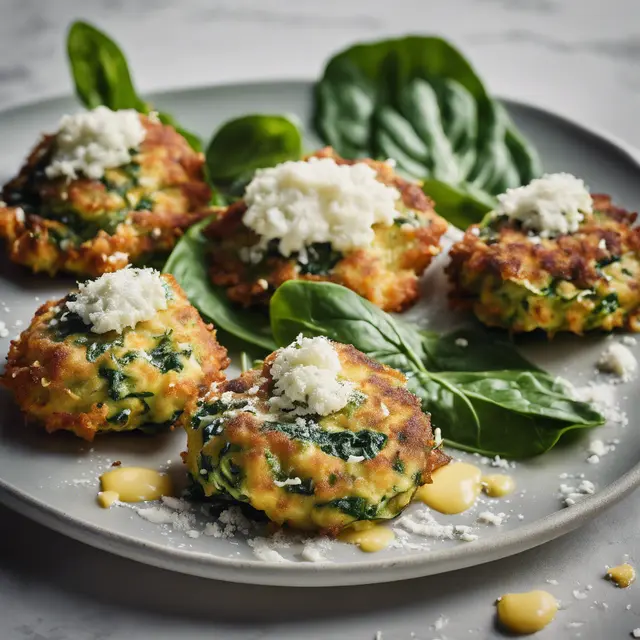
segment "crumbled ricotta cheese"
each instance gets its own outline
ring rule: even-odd
[[[0,321],[0,338],[5,338],[9,336],[9,331],[6,327],[6,323],[2,321]]]
[[[591,384],[584,387],[574,389],[574,397],[579,400],[593,404],[594,408],[598,411],[609,421],[621,424],[625,427],[629,420],[628,417],[615,403],[614,393],[615,389],[612,385],[606,384]]]
[[[635,638],[640,638],[640,627],[635,629],[632,632],[632,637]]]
[[[627,347],[620,343],[612,341],[602,353],[598,362],[598,367],[601,371],[613,373],[619,377],[624,381],[630,380],[637,372],[638,364],[637,360],[633,354]]]
[[[523,227],[539,234],[543,238],[553,237],[558,235],[576,232],[585,214],[592,212],[592,199],[583,181],[570,174],[565,173],[545,174],[542,178],[532,180],[528,185],[506,190],[504,194],[498,196],[499,203],[494,213],[495,217],[506,216],[510,219],[521,222]]]
[[[340,410],[347,404],[354,391],[352,383],[337,379],[342,367],[337,352],[329,341],[324,337],[306,338],[298,336],[297,340],[290,345],[279,350],[272,364],[271,375],[274,382],[273,395],[269,402],[274,411],[287,411],[297,415],[317,414],[325,416]]]
[[[439,447],[441,445],[443,440],[441,430],[440,428],[436,428],[434,432],[435,447]]]
[[[592,464],[597,464],[603,456],[607,454],[615,448],[614,446],[606,444],[601,440],[594,440],[590,442],[588,450],[589,457],[587,459],[588,462]]]
[[[65,116],[61,119],[55,138],[54,152],[51,162],[45,171],[49,178],[65,177],[75,179],[81,174],[91,179],[99,179],[104,176],[105,169],[121,166],[131,161],[131,150],[139,147],[145,136],[145,130],[136,111],[129,109],[114,111],[102,105],[93,110]]]
[[[290,562],[272,547],[273,546],[267,538],[258,538],[250,539],[247,542],[253,550],[255,556],[260,560],[265,562],[280,563]]]
[[[565,506],[571,506],[589,496],[595,494],[595,485],[590,481],[585,479],[580,482],[577,487],[565,484],[561,484],[559,490],[559,496],[563,499]]]
[[[505,513],[501,513],[495,514],[489,511],[484,511],[478,515],[478,522],[489,524],[496,526],[500,526],[505,518]]]
[[[335,250],[344,252],[355,248],[370,246],[374,238],[373,224],[391,225],[398,213],[394,206],[400,194],[395,188],[387,186],[376,179],[376,172],[366,164],[340,165],[330,158],[312,158],[308,161],[286,162],[275,167],[257,170],[244,195],[248,208],[243,218],[243,223],[261,237],[258,246],[261,251],[273,240],[278,240],[278,250],[284,257],[298,251],[301,261],[305,261],[306,247],[314,243],[330,243]]]
[[[79,285],[79,291],[75,300],[68,300],[65,305],[70,311],[78,314],[85,324],[90,325],[92,332],[99,334],[114,331],[120,333],[127,327],[134,327],[139,322],[148,320],[154,317],[158,311],[168,308],[164,283],[158,272],[152,269],[132,269],[129,268],[106,274],[94,280]]]

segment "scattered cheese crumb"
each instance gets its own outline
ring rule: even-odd
[[[6,326],[5,322],[1,321],[0,322],[0,338],[5,338],[9,336],[9,331],[6,327]]]
[[[342,368],[338,355],[330,341],[323,337],[305,338],[298,336],[297,340],[289,346],[279,350],[272,364],[271,375],[274,382],[273,396],[269,401],[272,409],[287,411],[299,415],[317,414],[325,416],[338,411],[347,405],[353,392],[353,386],[350,382],[338,380],[338,375]]]
[[[638,363],[635,357],[627,347],[617,342],[611,342],[601,355],[597,365],[601,371],[612,373],[616,375],[624,381],[629,381],[635,374],[638,367]]]
[[[499,526],[502,524],[505,517],[505,513],[495,514],[489,511],[484,511],[478,515],[477,521],[480,522],[494,525],[495,526]]]
[[[154,317],[158,310],[167,309],[167,302],[164,282],[158,272],[152,269],[138,269],[129,268],[105,274],[94,280],[79,284],[79,292],[74,300],[67,300],[66,306],[70,311],[78,314],[85,324],[90,325],[93,332],[98,334],[114,331],[120,333],[127,327],[134,327],[139,322],[148,320]]]
[[[637,340],[635,337],[631,336],[623,336],[621,340],[622,344],[626,345],[627,346],[633,346],[637,345]]]
[[[564,500],[565,506],[571,506],[582,500],[588,496],[595,494],[595,485],[588,480],[582,480],[576,487],[565,484],[561,484],[559,490],[560,497]]]
[[[640,638],[640,628],[637,628],[632,631],[632,637],[635,638]]]
[[[541,178],[532,180],[528,185],[510,189],[498,196],[498,204],[493,215],[497,217],[503,216],[521,222],[523,227],[538,233],[541,238],[548,238],[577,231],[584,215],[592,212],[592,199],[583,181],[568,173],[558,173],[554,174],[546,174]]]
[[[266,562],[281,563],[290,562],[285,558],[279,552],[274,549],[272,543],[266,538],[254,538],[247,541],[252,548],[255,556],[260,560]]]
[[[92,110],[62,117],[55,139],[54,153],[50,165],[44,170],[49,178],[64,177],[75,179],[80,173],[91,179],[101,179],[106,169],[121,166],[130,162],[132,157],[131,150],[139,148],[145,136],[145,130],[136,111],[132,109],[114,111],[104,106],[99,106]]]
[[[302,262],[306,254],[306,247],[315,243],[331,243],[334,249],[344,252],[356,248],[370,246],[374,238],[373,224],[391,225],[398,214],[395,207],[399,192],[377,180],[375,170],[366,164],[340,165],[330,158],[312,158],[308,161],[286,162],[271,168],[257,170],[245,193],[247,210],[243,218],[244,224],[260,236],[259,249],[264,250],[271,241],[278,240],[278,251],[286,257],[297,251]]]
[[[434,432],[434,436],[435,446],[438,447],[442,444],[443,440],[441,430],[440,428],[436,428]]]
[[[455,340],[455,345],[460,347],[464,348],[468,346],[468,340],[467,340],[464,338],[460,337]]]

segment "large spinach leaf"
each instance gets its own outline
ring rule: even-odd
[[[409,389],[420,398],[424,410],[432,415],[433,424],[441,428],[447,443],[452,446],[489,455],[522,458],[540,454],[554,446],[563,433],[571,429],[596,426],[605,419],[588,404],[571,399],[561,383],[523,358],[512,345],[489,332],[463,330],[441,336],[398,321],[348,289],[335,284],[297,281],[289,281],[277,290],[271,302],[271,325],[276,342],[281,345],[289,344],[300,332],[306,335],[325,335],[334,340],[351,344],[371,357],[402,371],[407,376]]]
[[[257,168],[271,167],[289,160],[298,160],[302,155],[302,136],[298,125],[289,118],[279,115],[267,115],[253,114],[231,120],[222,125],[215,133],[206,151],[207,168],[210,180],[222,192],[233,197],[241,197],[247,183]]]
[[[67,39],[67,52],[77,96],[85,106],[90,109],[103,105],[113,110],[126,109],[134,109],[140,113],[147,114],[154,110],[152,106],[139,97],[135,89],[125,56],[117,44],[104,33],[84,21],[76,21],[70,27]],[[191,147],[198,151],[202,149],[201,142],[196,135],[181,128],[169,114],[158,112],[158,117],[163,123],[172,125],[187,140]]]
[[[526,183],[541,173],[537,153],[520,135],[501,104],[489,96],[478,76],[464,57],[449,43],[437,37],[407,37],[353,46],[335,55],[326,66],[323,76],[316,86],[314,126],[322,139],[348,158],[365,157],[395,159],[401,172],[415,179],[429,179],[427,191],[439,204],[439,213],[459,226],[479,221],[488,206],[492,207],[492,196]]]
[[[277,348],[272,336],[267,313],[244,309],[230,302],[223,287],[212,285],[207,270],[207,242],[200,231],[212,221],[210,217],[191,227],[177,243],[163,269],[164,272],[172,274],[184,290],[189,300],[200,312],[203,316],[220,328],[246,341],[272,352]]]

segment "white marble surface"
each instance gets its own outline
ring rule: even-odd
[[[321,2],[274,0],[102,0],[0,0],[0,108],[71,91],[63,46],[64,31],[71,20],[80,17],[94,22],[116,37],[126,51],[141,91],[253,79],[315,77],[329,53],[354,41],[410,32],[440,33],[456,42],[469,56],[495,93],[539,104],[611,133],[640,148],[640,6],[636,0],[433,0],[325,0]],[[619,562],[626,553],[640,565],[640,506],[637,493],[582,530],[515,558],[439,577],[388,585],[330,590],[295,590],[228,585],[172,574],[120,559],[63,538],[0,507],[0,640],[140,640],[242,639],[337,639],[372,640],[379,629],[384,640],[485,638],[498,636],[493,628],[493,600],[504,592],[546,587],[567,606],[541,638],[624,639],[640,622],[640,584],[627,591],[617,590],[600,578],[605,565]],[[571,592],[593,585],[587,599],[576,600]],[[440,614],[451,621],[439,632],[432,627]],[[544,582],[548,579],[558,580],[557,587]]]

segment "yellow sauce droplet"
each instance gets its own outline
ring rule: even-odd
[[[367,528],[356,529],[350,528],[342,532],[338,535],[338,539],[344,542],[357,545],[363,552],[374,552],[379,551],[385,548],[395,539],[395,535],[393,531],[386,527],[378,525],[374,525]]]
[[[636,572],[633,566],[627,563],[623,564],[615,567],[608,568],[607,573],[607,577],[615,583],[619,588],[627,588],[636,581]]]
[[[114,492],[119,494],[119,499],[124,502],[136,502],[159,499],[163,495],[167,496],[173,493],[170,477],[155,470],[141,467],[119,467],[103,474],[100,479],[103,492]]]
[[[469,509],[475,502],[481,490],[481,474],[480,469],[470,464],[458,462],[447,465],[437,470],[432,476],[433,484],[426,484],[419,488],[415,495],[415,499],[423,502],[433,509],[444,514],[457,514]]]
[[[511,476],[503,474],[493,474],[491,475],[483,476],[481,481],[482,483],[483,490],[488,496],[498,498],[511,494],[515,489],[515,481]]]
[[[558,609],[558,601],[546,591],[536,590],[525,593],[506,594],[497,602],[497,610],[499,622],[512,633],[521,634],[532,634],[544,628],[554,619]]]
[[[114,491],[102,491],[98,493],[97,499],[99,504],[102,508],[110,508],[114,503],[120,499],[120,497],[118,493]]]

